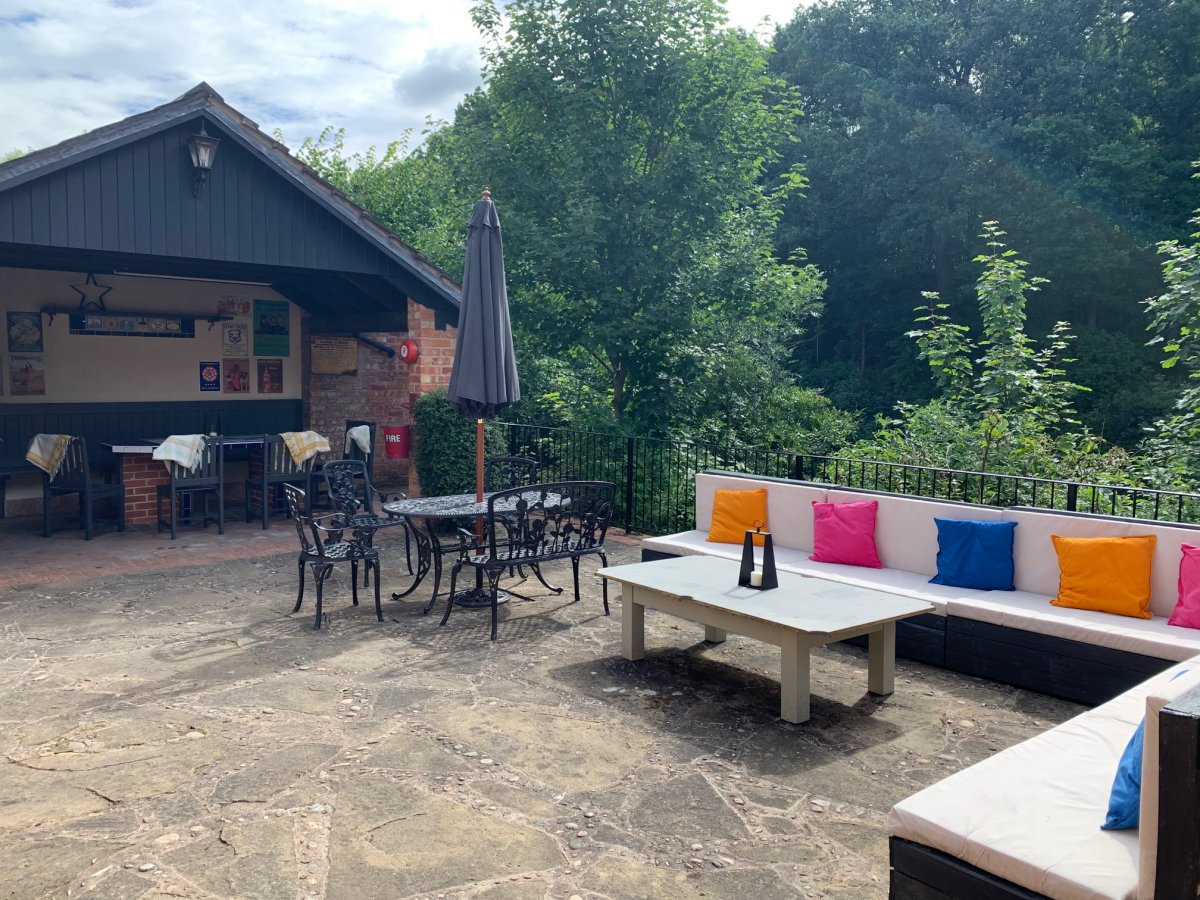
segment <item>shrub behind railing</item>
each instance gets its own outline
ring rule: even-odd
[[[1002,506],[1024,506],[1184,523],[1200,523],[1200,494],[1126,486],[1102,485],[1024,476],[975,472],[785,452],[760,448],[732,447],[508,423],[502,423],[507,432],[507,453],[538,459],[542,480],[609,480],[617,484],[617,514],[613,520],[629,531],[651,534],[671,533],[694,528],[694,479],[697,472],[712,469],[817,482],[852,489],[866,489],[931,498]]]

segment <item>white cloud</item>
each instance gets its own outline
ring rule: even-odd
[[[293,0],[286,2],[171,0],[0,0],[0,123],[0,151],[43,147],[174,99],[203,80],[268,133],[279,128],[292,148],[329,125],[346,128],[348,147],[384,146],[410,128],[419,136],[427,116],[449,120],[460,97],[479,83],[478,36],[469,18],[470,0]],[[790,20],[798,0],[729,0],[730,24],[758,31],[765,15],[778,24]]]

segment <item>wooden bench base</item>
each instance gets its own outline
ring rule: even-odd
[[[1044,897],[984,871],[942,852],[900,838],[890,837],[889,842],[891,876],[889,896],[890,900],[994,900],[1036,900]]]

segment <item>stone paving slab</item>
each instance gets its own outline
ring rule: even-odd
[[[585,562],[581,603],[527,582],[501,615],[500,640],[488,641],[487,612],[456,610],[445,629],[420,612],[427,590],[385,605],[386,622],[376,623],[370,601],[351,607],[346,572],[327,582],[328,626],[312,630],[311,597],[295,616],[295,561],[278,522],[265,539],[225,545],[204,534],[175,549],[150,532],[119,537],[127,568],[110,569],[111,535],[51,547],[71,563],[0,573],[0,847],[0,898],[324,898],[485,897],[490,899],[876,897],[887,895],[886,812],[895,800],[1078,712],[1079,706],[899,660],[893,697],[867,696],[865,653],[840,645],[814,652],[812,721],[800,726],[779,721],[778,650],[738,637],[707,646],[698,627],[648,611],[645,659],[634,663],[620,657],[620,602],[604,617],[593,562]],[[386,589],[406,586],[398,544],[384,541]],[[637,561],[636,544],[612,541],[612,563]],[[570,584],[569,565],[547,574]]]

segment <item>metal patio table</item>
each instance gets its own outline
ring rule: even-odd
[[[481,503],[473,493],[406,499],[383,504],[382,509],[389,515],[404,516],[409,522],[411,532],[417,543],[418,559],[414,581],[405,591],[392,593],[392,600],[398,600],[414,592],[432,569],[434,576],[434,592],[422,611],[427,615],[436,604],[442,576],[442,558],[444,554],[461,552],[461,545],[456,542],[453,547],[444,547],[436,529],[443,520],[470,519],[488,514],[488,501],[494,492],[487,492]],[[461,592],[455,599],[455,605],[469,607],[491,607],[491,598],[479,583],[474,591]],[[535,567],[534,572],[542,583],[553,590]],[[508,598],[505,594],[498,602],[506,602]],[[481,580],[481,572],[477,572],[477,581]],[[516,511],[515,500],[511,510]]]

